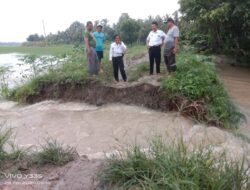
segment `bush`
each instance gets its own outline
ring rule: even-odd
[[[245,161],[238,162],[228,161],[225,154],[223,152],[215,157],[212,153],[212,150],[208,148],[202,148],[189,150],[182,140],[168,145],[164,144],[161,139],[155,139],[152,143],[148,151],[143,151],[139,146],[134,146],[126,151],[126,153],[117,154],[107,159],[107,163],[100,175],[101,184],[107,189],[123,189],[152,190],[174,190],[178,189],[183,190],[193,190],[206,189],[215,190],[219,189],[222,190],[237,189],[237,190],[250,188],[249,173],[249,164],[245,169],[244,167]]]
[[[237,128],[237,127],[244,117],[237,109],[231,101],[221,82],[217,76],[216,72],[215,67],[211,62],[211,58],[204,56],[195,56],[191,54],[187,54],[180,57],[178,67],[178,71],[172,76],[168,78],[163,79],[161,85],[161,90],[162,94],[167,96],[176,106],[181,112],[192,117],[200,122],[205,122],[228,128]]]

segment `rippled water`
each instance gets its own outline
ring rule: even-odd
[[[105,152],[111,152],[118,150],[130,144],[138,143],[146,147],[148,143],[154,136],[161,135],[168,141],[183,137],[186,142],[192,146],[207,145],[213,147],[215,151],[220,151],[227,150],[232,158],[239,157],[245,154],[250,161],[250,148],[249,144],[244,142],[230,133],[214,127],[207,127],[200,125],[196,125],[188,119],[181,116],[177,112],[169,113],[163,113],[135,106],[131,106],[118,104],[114,104],[98,107],[79,102],[73,102],[45,101],[33,105],[23,106],[18,105],[14,102],[4,102],[0,103],[0,122],[6,126],[13,128],[15,135],[14,141],[21,147],[36,147],[43,143],[44,138],[51,137],[58,140],[62,143],[76,147],[80,155],[87,155],[91,158],[98,158],[103,157]]]

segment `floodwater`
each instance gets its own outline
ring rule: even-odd
[[[222,61],[220,60],[217,68],[218,68],[219,75],[227,90],[230,96],[235,103],[239,108],[242,113],[246,116],[247,122],[247,123],[243,125],[240,129],[241,132],[249,137],[250,137],[250,68],[234,67],[228,64],[225,63],[228,61]]]
[[[21,84],[28,80],[33,74],[34,76],[34,70],[36,70],[36,74],[40,74],[41,73],[46,72],[49,67],[54,67],[59,64],[63,63],[66,59],[67,58],[57,58],[53,56],[47,55],[40,56],[36,57],[35,58],[34,62],[31,62],[25,63],[24,58],[28,55],[24,54],[15,53],[12,53],[8,54],[0,54],[0,86],[2,84],[6,85],[10,88],[12,88]],[[3,69],[5,70],[5,72],[1,73],[2,68]]]
[[[5,74],[0,76],[2,81],[3,82],[8,84],[8,87],[12,88],[13,87],[18,85],[24,81],[24,77],[22,76],[26,76],[30,75],[29,66],[29,65],[22,63],[24,62],[20,59],[26,54],[10,53],[12,54],[0,54],[0,68],[5,68],[8,70],[4,73]],[[5,81],[3,81],[3,76],[4,78]]]
[[[21,147],[37,147],[44,143],[44,138],[52,138],[71,146],[75,147],[80,155],[87,155],[91,158],[103,158],[105,153],[111,153],[114,151],[123,149],[126,145],[131,145],[136,143],[146,147],[149,141],[155,136],[161,135],[169,141],[175,140],[182,137],[194,146],[207,145],[212,146],[217,150],[221,150],[228,149],[232,157],[247,154],[247,159],[250,159],[250,145],[235,137],[230,133],[214,127],[205,127],[200,125],[196,125],[191,121],[181,116],[177,113],[164,113],[155,111],[140,107],[117,104],[112,104],[98,107],[79,102],[69,102],[65,103],[56,101],[45,101],[33,105],[21,106],[13,102],[4,102],[0,103],[0,123],[12,128],[15,135],[14,141]]]
[[[183,117],[176,112],[166,113],[159,112],[140,107],[118,104],[112,104],[98,107],[80,102],[74,102],[46,101],[31,105],[19,105],[14,102],[2,101],[0,104],[0,125],[12,128],[15,135],[13,139],[20,147],[39,147],[39,145],[44,143],[44,138],[52,138],[67,145],[75,147],[80,155],[87,155],[91,158],[102,158],[105,152],[112,152],[123,148],[127,145],[137,143],[146,147],[151,138],[158,135],[164,136],[167,140],[173,140],[182,137],[193,146],[208,145],[214,147],[217,151],[226,149],[234,157],[246,154],[246,158],[250,160],[250,145],[239,138],[235,137],[232,133],[213,127],[209,127],[198,125],[188,119]],[[250,70],[232,67],[222,64],[218,68],[221,77],[234,101],[238,104],[249,120],[250,117]],[[0,66],[4,65],[8,66],[12,63],[18,64],[18,54],[10,54],[6,55],[0,55]],[[250,126],[248,122],[240,130],[250,138]],[[15,74],[11,77],[15,78]]]

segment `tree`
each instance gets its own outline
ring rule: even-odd
[[[234,1],[232,0],[213,0],[209,1],[201,0],[180,0],[181,11],[183,15],[181,21],[182,33],[185,38],[189,40],[203,49],[207,49],[215,52],[233,54],[240,58],[244,57],[246,58],[250,58],[250,52],[249,54],[250,44],[250,21],[250,4],[249,0]]]
[[[72,23],[68,29],[66,29],[65,34],[66,32],[66,37],[67,43],[82,43],[83,41],[83,35],[85,28],[83,24],[77,21],[76,21]]]
[[[139,23],[135,20],[133,19],[129,19],[125,21],[121,24],[120,32],[121,30],[121,35],[124,41],[129,44],[131,45],[138,40],[140,27]]]
[[[69,44],[71,43],[78,44],[83,42],[83,34],[85,29],[84,24],[81,23],[77,21],[75,21],[64,31],[58,31],[57,34],[50,34],[47,36],[47,40],[51,43],[53,44],[56,43],[65,43]]]
[[[121,27],[123,24],[124,23],[128,21],[130,19],[131,19],[129,15],[127,14],[129,13],[122,13],[118,20],[118,22],[115,26],[114,24],[115,32],[118,34],[122,33],[121,32]]]
[[[36,32],[36,34],[32,34],[28,36],[27,41],[30,42],[34,42],[43,41],[45,39],[44,36],[41,35],[40,37]]]

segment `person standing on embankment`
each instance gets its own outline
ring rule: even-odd
[[[118,74],[119,70],[120,70],[122,77],[125,82],[127,81],[127,76],[124,67],[124,63],[123,58],[125,53],[127,49],[126,45],[122,42],[120,36],[118,35],[116,35],[114,36],[115,42],[112,43],[110,47],[109,58],[110,63],[114,65],[113,66],[114,77],[117,83],[118,81],[119,83],[119,76]]]
[[[150,64],[150,75],[153,75],[154,69],[154,61],[156,64],[156,73],[159,74],[160,74],[161,53],[161,48],[164,43],[165,35],[166,35],[163,31],[158,29],[158,23],[155,21],[153,21],[152,24],[152,30],[149,34],[146,41],[147,46],[149,54]]]
[[[86,31],[84,35],[84,40],[87,54],[88,62],[89,75],[94,76],[98,75],[99,69],[99,60],[96,51],[96,43],[95,39],[93,35],[93,23],[90,21],[87,22]]]
[[[168,31],[166,35],[165,43],[164,48],[164,60],[169,74],[176,71],[177,68],[176,63],[176,54],[178,50],[179,36],[179,28],[174,24],[174,20],[171,18],[170,18],[163,22],[167,24]]]
[[[94,37],[96,41],[96,50],[99,61],[100,72],[102,73],[103,72],[102,67],[101,61],[103,58],[103,50],[104,50],[103,46],[105,39],[105,35],[102,31],[103,27],[101,24],[98,24],[96,30],[93,34],[94,34]]]

